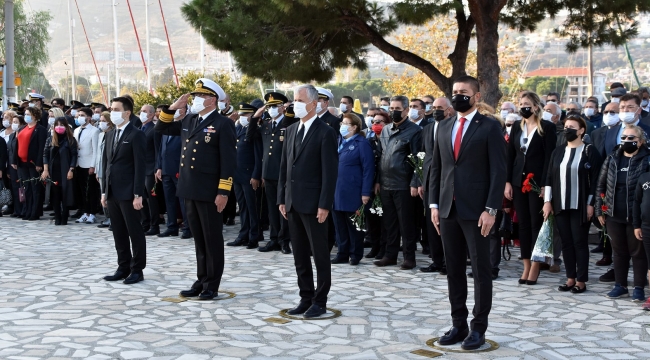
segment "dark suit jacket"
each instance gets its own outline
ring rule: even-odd
[[[105,184],[105,189],[106,199],[111,199],[119,201],[133,200],[135,195],[142,196],[145,190],[145,134],[130,123],[120,129],[123,131],[115,146],[115,138],[117,134],[117,128],[108,131],[105,136],[105,146],[102,159],[103,173],[103,184]]]
[[[295,153],[294,145],[299,123],[294,124],[287,128],[282,157],[278,187],[278,204],[285,204],[287,213],[293,209],[299,213],[316,214],[319,208],[332,211],[333,202],[338,170],[338,158],[336,132],[320,119],[316,118],[305,135],[300,149]]]
[[[607,126],[601,126],[593,131],[590,136],[593,145],[595,149],[599,154],[601,159],[606,157],[605,144],[605,138],[606,134],[609,129]]]
[[[283,143],[286,139],[286,128],[297,121],[295,118],[291,118],[284,116],[273,131],[272,126],[272,120],[266,121],[255,118],[251,119],[247,129],[247,138],[252,139],[259,133],[262,139],[262,179],[275,180],[277,181],[279,177]]]
[[[146,142],[145,147],[145,176],[151,176],[155,174],[156,168],[156,161],[159,150],[160,139],[162,135],[154,130],[154,126],[155,126],[153,122],[149,122],[143,126],[141,130],[142,130],[145,135]]]
[[[247,127],[244,127],[238,124],[236,127],[237,145],[237,168],[235,174],[234,181],[243,184],[248,184],[251,179],[255,179],[260,180],[262,171],[262,143],[261,136],[258,132],[250,140],[247,136]]]
[[[142,122],[138,116],[137,116],[132,112],[129,118],[130,123],[134,125],[136,128],[141,129],[142,127]]]
[[[160,149],[156,166],[156,169],[161,169],[162,175],[175,176],[179,173],[182,145],[180,136],[163,135],[160,142],[161,142]]]
[[[342,123],[342,119],[343,118],[332,115],[329,111],[327,111],[319,117],[325,123],[333,128],[337,134],[337,138],[339,132],[341,121]],[[362,117],[362,124],[366,123],[365,122]]]
[[[433,153],[435,141],[434,136],[434,132],[435,126],[433,123],[431,126],[427,126],[423,128],[422,133],[422,150],[425,154],[425,157],[423,161],[423,181],[422,185],[424,189],[428,191],[430,184],[430,169],[432,164],[433,158]],[[445,121],[449,121],[449,118],[440,121],[440,124]]]
[[[32,162],[38,167],[43,167],[43,153],[47,136],[47,131],[44,127],[37,123],[33,132],[29,143],[28,154],[28,162]],[[18,153],[18,138],[16,134],[16,140],[14,143],[14,147],[12,150],[13,155],[12,164],[17,165],[19,160]],[[24,126],[16,132],[14,133],[18,134],[28,126]]]
[[[541,121],[541,125],[543,132],[542,136],[536,131],[533,137],[528,137],[527,150],[525,154],[521,151],[521,145],[519,140],[522,133],[522,129],[520,125],[521,121],[517,121],[513,123],[508,146],[507,181],[511,183],[513,187],[521,187],[526,175],[530,173],[534,174],[534,180],[537,185],[541,187],[545,187],[547,178],[546,174],[551,157],[551,155],[557,144],[556,125],[551,122],[545,121]]]
[[[4,173],[6,169],[8,157],[8,147],[6,142],[4,138],[0,137],[0,171],[3,172],[3,178],[4,176],[5,178]]]
[[[440,217],[448,218],[454,201],[459,218],[463,220],[478,220],[487,207],[497,209],[501,208],[506,179],[506,142],[499,122],[477,113],[468,126],[462,141],[458,161],[454,160],[452,141],[452,130],[457,116],[441,122],[438,129],[434,146],[432,164],[430,169],[429,204],[438,204]]]

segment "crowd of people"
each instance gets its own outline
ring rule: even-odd
[[[12,191],[13,202],[4,206],[2,214],[34,222],[50,211],[54,225],[98,223],[97,214],[106,216],[97,226],[114,231],[119,269],[105,280],[141,281],[146,259],[146,236],[194,238],[197,254],[197,282],[180,295],[211,299],[216,296],[223,269],[222,225],[233,225],[238,208],[240,229],[237,238],[225,244],[266,252],[277,251],[294,256],[302,302],[289,313],[315,317],[324,313],[331,280],[330,264],[358,265],[365,256],[380,267],[397,265],[402,252],[401,270],[415,269],[418,243],[432,261],[420,271],[448,274],[454,326],[440,342],[462,342],[468,350],[482,343],[491,305],[492,281],[498,277],[503,243],[519,246],[523,268],[518,284],[535,286],[541,270],[559,271],[563,260],[567,281],[556,290],[578,294],[586,291],[589,278],[589,232],[592,224],[599,229],[600,244],[590,251],[604,253],[597,266],[614,266],[598,280],[615,283],[607,298],[629,297],[627,277],[632,260],[633,284],[632,301],[644,302],[650,252],[650,155],[646,134],[650,133],[650,92],[645,87],[629,92],[619,82],[611,85],[611,99],[601,105],[597,97],[561,104],[560,94],[522,91],[513,102],[504,101],[498,111],[482,101],[478,81],[470,76],[456,79],[452,98],[388,96],[362,114],[353,111],[355,99],[343,95],[337,108],[330,90],[305,84],[295,90],[293,100],[278,92],[235,105],[217,84],[207,79],[198,80],[191,104],[188,93],[171,104],[135,104],[129,95],[114,98],[110,104],[66,102],[56,97],[49,104],[37,93],[4,111],[0,136],[0,171],[6,188]],[[531,255],[544,221],[552,219],[555,232],[553,254],[546,262],[534,261]],[[474,277],[477,300],[470,332],[466,326],[466,277]],[[313,283],[310,256],[314,258],[317,274],[317,287]],[[650,311],[650,300],[642,308]],[[473,271],[465,273],[468,262]]]

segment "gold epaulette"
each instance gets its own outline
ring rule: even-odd
[[[169,123],[174,121],[174,118],[175,110],[171,110],[171,114],[170,115],[169,110],[165,111],[164,109],[159,115],[159,120],[165,123]]]
[[[231,191],[231,190],[233,183],[233,179],[234,178],[230,177],[227,179],[220,179],[218,189],[222,190]]]

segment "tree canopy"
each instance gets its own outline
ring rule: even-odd
[[[613,1],[591,0],[402,0],[390,3],[380,3],[368,0],[192,0],[181,7],[183,15],[196,30],[200,29],[207,42],[219,50],[230,51],[242,72],[265,80],[326,82],[334,75],[335,69],[350,66],[365,70],[368,65],[364,57],[369,45],[373,45],[397,61],[413,66],[432,80],[446,95],[450,96],[453,79],[465,74],[470,40],[476,36],[477,73],[484,101],[494,106],[501,96],[499,85],[500,72],[498,46],[500,23],[519,30],[534,30],[540,21],[548,17],[554,18],[564,10],[568,15],[562,26],[555,30],[558,35],[569,37],[568,50],[572,51],[591,44],[597,46],[608,44],[619,45],[637,34],[639,24],[633,20],[636,13],[650,11],[650,0],[625,0]],[[433,19],[456,22],[457,28],[455,43],[447,56],[452,66],[451,74],[445,74],[435,65],[421,56],[391,43],[391,37],[400,25],[422,25]],[[432,38],[432,42],[448,40]]]

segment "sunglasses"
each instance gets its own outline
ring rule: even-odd
[[[528,138],[524,138],[523,141],[524,145],[522,146],[521,146],[520,150],[524,153],[526,152],[527,148],[526,143],[527,145]]]
[[[634,140],[638,137],[635,135],[622,135],[621,138],[622,141],[629,140]]]

